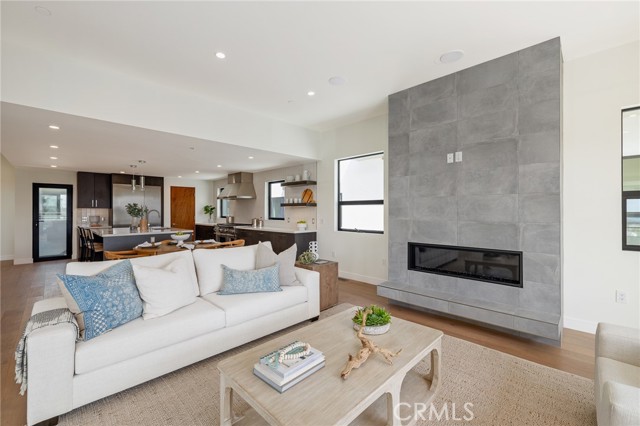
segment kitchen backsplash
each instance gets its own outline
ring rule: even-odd
[[[76,210],[76,226],[91,226],[91,217],[94,216],[99,218],[99,226],[110,226],[110,221],[111,209],[101,208],[81,208]]]

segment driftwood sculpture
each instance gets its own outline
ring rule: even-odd
[[[368,338],[364,337],[363,333],[366,323],[367,316],[372,312],[371,309],[367,309],[363,315],[361,327],[356,334],[362,345],[362,349],[360,349],[355,357],[349,353],[348,361],[341,373],[341,377],[346,380],[353,369],[358,368],[366,361],[371,354],[379,353],[382,354],[388,364],[393,364],[393,357],[397,356],[402,350],[402,348],[395,353],[387,349],[378,347]]]

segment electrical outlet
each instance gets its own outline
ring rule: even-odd
[[[455,162],[462,162],[462,152],[460,151],[456,152],[455,153]]]
[[[626,304],[627,302],[627,296],[625,291],[620,290],[616,290],[616,303]]]
[[[311,220],[312,224],[315,224],[315,218],[312,218]]]
[[[290,223],[290,217],[287,217],[287,223]]]
[[[450,164],[454,162],[454,154],[452,153],[448,153],[447,156],[447,163]]]

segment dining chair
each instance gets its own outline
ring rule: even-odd
[[[151,251],[148,253],[141,253],[134,250],[124,250],[120,251],[104,251],[103,256],[105,260],[111,260],[128,259],[142,257],[152,256],[156,254],[155,252]]]

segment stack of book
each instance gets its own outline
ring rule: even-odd
[[[254,374],[275,389],[281,393],[287,390],[325,366],[325,358],[322,352],[312,347],[308,355],[291,360],[285,360],[275,365],[270,365],[264,361],[265,357],[255,364],[253,370]]]

